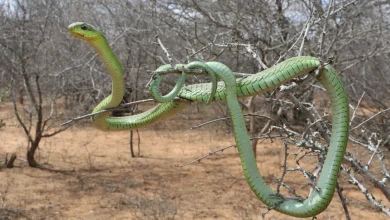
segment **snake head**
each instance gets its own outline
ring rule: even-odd
[[[74,37],[84,40],[89,41],[91,41],[99,39],[100,36],[101,38],[101,33],[98,29],[91,25],[87,23],[83,22],[77,22],[70,24],[68,27],[68,29]]]

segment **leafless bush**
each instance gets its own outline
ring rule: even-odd
[[[33,155],[41,139],[56,134],[59,130],[49,128],[58,128],[52,119],[59,117],[71,118],[78,114],[89,112],[96,102],[109,94],[111,87],[105,68],[88,46],[72,39],[66,29],[67,25],[77,20],[86,21],[100,27],[107,36],[124,67],[126,88],[130,88],[128,102],[148,97],[144,87],[150,77],[148,73],[164,63],[169,62],[156,40],[156,35],[169,51],[174,63],[186,63],[193,60],[218,61],[227,64],[233,71],[241,73],[256,73],[289,57],[301,55],[308,55],[321,58],[322,62],[331,62],[340,72],[350,99],[351,116],[350,146],[344,160],[342,176],[347,179],[366,195],[367,200],[386,214],[388,209],[364,189],[378,188],[386,199],[390,200],[388,162],[390,143],[390,120],[389,77],[385,74],[389,71],[390,39],[390,2],[382,0],[332,0],[328,1],[312,0],[239,0],[217,1],[184,0],[132,1],[91,1],[8,0],[0,2],[0,71],[0,101],[13,100],[15,114],[28,139],[29,165],[36,166]],[[268,119],[248,116],[248,127],[253,138],[253,147],[257,146],[257,137],[266,138],[265,134],[276,134],[284,138],[294,134],[299,140],[288,143],[288,155],[292,155],[293,145],[300,147],[308,155],[314,155],[320,159],[326,145],[326,137],[330,128],[328,104],[321,88],[312,80],[287,92],[276,91],[242,101],[243,107],[248,114],[265,114]],[[175,82],[171,75],[165,82],[164,90],[168,90]],[[207,82],[207,76],[190,79],[188,83]],[[321,125],[325,132],[317,133]],[[338,194],[343,198],[341,187]],[[303,172],[295,166],[295,171]]]

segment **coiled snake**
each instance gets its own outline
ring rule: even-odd
[[[312,71],[320,67],[320,62],[317,58],[302,56],[288,59],[262,72],[240,79],[236,80],[231,70],[223,64],[215,62],[196,62],[185,65],[186,68],[203,68],[213,77],[213,83],[207,83],[184,86],[185,72],[181,76],[177,85],[171,93],[165,96],[158,96],[160,76],[155,77],[150,87],[151,91],[161,103],[147,111],[139,114],[130,116],[114,117],[108,112],[93,116],[92,123],[98,129],[111,131],[120,130],[128,130],[146,126],[154,122],[173,116],[188,106],[193,101],[200,101],[205,102],[226,100],[234,129],[234,134],[242,165],[245,177],[249,185],[258,198],[269,207],[274,207],[278,211],[296,217],[309,217],[317,215],[326,209],[332,199],[339,170],[347,144],[349,124],[349,112],[348,99],[341,80],[334,68],[329,65],[325,65],[317,78],[326,90],[332,106],[332,133],[327,155],[319,178],[316,187],[304,201],[285,200],[267,185],[259,172],[246,128],[244,117],[236,97],[250,96],[272,90],[294,78]],[[103,34],[93,26],[82,22],[76,22],[67,27],[73,36],[84,40],[94,48],[110,73],[112,80],[112,91],[110,95],[97,105],[93,112],[98,112],[105,109],[117,107],[122,100],[124,93],[124,87],[122,67],[109,45]],[[218,83],[214,80],[217,75],[224,81]],[[164,65],[160,69],[169,69],[170,65]],[[174,99],[175,96],[182,99]]]

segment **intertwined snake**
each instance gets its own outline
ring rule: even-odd
[[[242,165],[245,177],[249,185],[258,198],[269,207],[273,207],[278,211],[296,217],[309,217],[317,215],[326,209],[332,199],[341,162],[347,145],[349,124],[349,109],[347,96],[344,90],[342,82],[335,70],[329,65],[325,65],[317,78],[326,90],[330,99],[332,110],[332,133],[327,155],[319,178],[316,187],[304,201],[290,200],[285,200],[267,185],[259,172],[246,128],[244,117],[236,97],[250,96],[272,90],[294,78],[312,71],[320,67],[320,61],[316,58],[304,56],[288,59],[262,72],[236,80],[230,69],[223,64],[215,62],[209,62],[205,63],[199,62],[182,65],[188,68],[203,68],[212,75],[214,80],[215,76],[221,77],[222,82],[197,84],[182,87],[185,77],[183,72],[175,90],[166,96],[158,96],[160,76],[156,76],[151,85],[151,90],[162,103],[147,111],[137,115],[118,117],[114,117],[108,112],[93,116],[92,122],[95,127],[102,130],[128,130],[146,126],[154,122],[165,119],[174,115],[185,108],[193,101],[212,102],[226,99],[234,129],[234,134]],[[68,27],[73,36],[85,40],[96,50],[111,75],[112,81],[112,93],[100,103],[92,112],[98,112],[105,109],[117,107],[122,100],[124,92],[123,72],[120,64],[103,34],[93,26],[82,22],[75,22]],[[168,64],[159,68],[161,70],[171,68]],[[181,99],[172,99],[176,97]]]

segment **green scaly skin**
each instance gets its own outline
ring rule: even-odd
[[[112,83],[112,91],[110,95],[102,101],[94,108],[93,113],[107,109],[117,107],[122,101],[124,93],[123,70],[116,56],[110,47],[104,35],[97,29],[91,25],[81,22],[75,22],[68,26],[69,30],[74,37],[84,40],[92,46],[98,54],[111,75]],[[131,116],[115,117],[111,117],[109,112],[99,114],[92,117],[92,124],[98,129],[106,131],[116,131],[134,129],[146,126],[155,122],[166,119],[175,115],[190,104],[190,102],[185,100],[171,100],[171,101],[159,104],[158,105],[143,113]]]
[[[218,84],[217,83],[217,78],[216,76],[220,73],[217,73],[207,64],[203,62],[195,61],[185,65],[185,68],[190,69],[196,69],[198,68],[206,70],[206,72],[210,74],[212,83],[207,83],[208,87],[206,91],[208,92],[203,95],[204,96],[199,97],[201,100],[207,104],[211,103],[214,99],[215,101],[215,96],[217,89]],[[226,82],[222,82],[225,83],[222,85],[226,85]],[[221,76],[219,77],[222,79],[223,79]],[[195,99],[197,99],[196,96]]]
[[[338,173],[345,150],[348,138],[349,119],[348,102],[341,80],[335,70],[329,65],[325,66],[317,79],[324,87],[329,95],[332,108],[332,133],[327,156],[316,187],[319,191],[315,190],[302,202],[293,200],[283,201],[265,182],[259,172],[249,138],[245,126],[245,121],[236,97],[249,96],[269,91],[296,77],[310,72],[320,67],[320,63],[317,58],[309,57],[294,57],[264,71],[245,78],[235,80],[234,76],[225,65],[214,62],[205,63],[210,71],[222,78],[224,82],[218,83],[214,100],[226,100],[233,123],[235,137],[246,180],[253,191],[260,200],[270,207],[276,206],[275,210],[296,217],[309,217],[317,215],[326,209],[332,199]],[[123,94],[118,88],[123,87],[123,82],[120,65],[103,36],[98,30],[89,25],[85,31],[81,28],[85,23],[74,23],[69,28],[73,35],[86,41],[94,47],[107,67],[113,79],[113,90],[111,95],[103,101],[95,108],[94,112],[107,108],[116,107],[122,98]],[[172,100],[165,103],[160,104],[148,111],[135,116],[117,117],[111,117],[107,114],[97,116],[93,120],[96,127],[103,130],[118,130],[131,129],[145,126],[153,122],[172,116],[188,106],[188,102],[181,100]],[[205,83],[186,86],[179,92],[178,97],[192,101],[206,101],[212,92],[212,83]],[[92,35],[98,37],[88,38]]]
[[[225,82],[218,87],[216,99],[222,100],[226,99],[233,124],[235,137],[245,177],[252,190],[261,201],[270,207],[278,207],[274,210],[296,217],[311,217],[317,215],[326,209],[332,199],[339,169],[345,152],[348,139],[349,115],[349,111],[348,100],[343,87],[342,82],[335,70],[330,66],[326,66],[318,78],[317,78],[327,91],[332,107],[333,116],[332,123],[333,125],[331,138],[327,156],[316,187],[319,191],[313,191],[306,200],[302,202],[293,200],[283,201],[266,183],[259,172],[248,134],[246,130],[245,121],[240,107],[234,94],[244,96],[250,95],[253,91],[262,93],[275,88],[294,77],[308,72],[317,68],[320,64],[317,59],[309,57],[300,57],[290,59],[282,63],[281,67],[278,65],[265,71],[263,75],[256,75],[237,81],[240,83],[235,87],[231,86]],[[199,84],[186,87],[187,89],[185,94],[191,94],[191,97],[183,96],[192,100],[198,100],[206,94],[203,90],[211,85]],[[225,75],[232,75],[231,71],[222,64],[212,62],[208,62],[207,65],[213,68],[216,73],[221,73]],[[235,91],[233,94],[229,93],[231,89]],[[196,91],[195,95],[190,93]]]
[[[206,70],[206,72],[210,74],[211,78],[211,83],[207,83],[207,90],[208,94],[205,94],[199,98],[203,100],[205,104],[209,104],[215,99],[215,95],[217,87],[217,78],[215,73],[205,63],[201,62],[192,62],[186,65],[184,64],[177,64],[175,68],[180,68],[191,69],[202,68]],[[163,103],[172,100],[177,97],[178,94],[182,88],[184,84],[185,79],[179,78],[178,82],[172,91],[168,94],[163,97],[160,93],[160,84],[163,77],[157,74],[153,78],[150,84],[149,89],[154,100],[160,103]],[[159,67],[156,72],[160,71],[169,70],[172,66],[169,64]],[[177,85],[181,85],[179,89]],[[183,77],[183,72],[182,75]]]
[[[170,101],[177,97],[178,94],[184,85],[186,77],[186,72],[182,71],[181,75],[172,91],[166,95],[164,95],[164,96],[160,94],[160,85],[162,77],[158,75],[153,76],[154,79],[152,81],[149,87],[150,89],[151,95],[156,102],[163,103]],[[155,71],[162,71],[167,70],[171,68],[171,64],[167,64],[162,66],[161,66]]]

